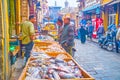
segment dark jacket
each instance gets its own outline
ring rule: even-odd
[[[93,33],[94,29],[94,26],[90,25],[89,27],[88,25],[88,33]]]
[[[74,46],[74,26],[68,25],[64,25],[64,26],[61,37],[61,44],[67,43],[68,46]]]
[[[104,32],[104,27],[100,26],[97,31],[97,34],[104,34],[105,30]]]

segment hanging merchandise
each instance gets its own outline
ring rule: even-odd
[[[100,9],[99,6],[96,10],[96,14],[100,14]]]
[[[14,0],[10,0],[9,3],[10,1],[10,21],[9,19],[10,23],[10,27],[9,29],[10,31],[9,32],[10,36],[15,35],[16,34],[15,29],[15,4]]]

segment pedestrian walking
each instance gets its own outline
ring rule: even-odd
[[[81,43],[84,44],[86,41],[86,31],[82,25],[81,28],[79,30],[81,38],[79,39],[81,39]]]
[[[93,32],[94,30],[94,26],[93,26],[91,21],[88,21],[87,25],[88,29],[88,36],[90,39],[91,41],[92,39]]]
[[[30,17],[29,15],[29,21],[26,21],[21,24],[22,38],[22,43],[25,48],[25,52],[24,59],[25,63],[24,61],[25,64],[30,56],[30,53],[32,49],[33,45],[33,40],[35,39],[35,35],[34,24],[36,21],[35,17],[33,16],[35,15],[31,15]]]
[[[72,49],[74,45],[74,26],[72,25],[70,25],[70,19],[71,18],[68,17],[64,18],[64,26],[62,31],[61,40],[61,44],[62,46],[66,51],[67,52],[71,55],[72,55]]]
[[[38,28],[38,32],[40,35],[41,29],[41,24],[38,24],[37,30]]]
[[[98,37],[98,39],[102,38],[100,37],[103,36],[105,32],[104,28],[103,23],[98,27],[97,33]]]
[[[118,26],[118,30],[116,36],[116,52],[119,53],[120,41],[120,23]]]
[[[63,22],[62,17],[59,17],[57,22],[58,30],[58,41],[60,44],[61,40],[60,41],[61,37],[61,36],[63,28]]]
[[[87,23],[87,21],[85,17],[83,16],[82,20],[80,21],[80,25],[83,26],[85,26]]]

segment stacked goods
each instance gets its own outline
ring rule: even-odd
[[[47,53],[51,52],[56,53],[61,53],[59,52],[63,53],[66,52],[64,50],[57,47],[50,47],[44,51]]]
[[[49,53],[51,52],[47,53],[43,50],[39,51],[41,52],[36,52],[32,51],[31,57],[35,56],[34,57],[34,58],[37,57],[41,57],[38,55],[44,54],[48,55],[48,56],[56,58],[56,57],[62,59],[72,59],[72,57],[67,53],[51,53],[53,52]]]
[[[41,52],[39,51],[43,50],[47,53],[52,53],[50,52],[55,53],[65,53],[65,50],[56,43],[55,45],[55,43],[51,43],[45,44],[43,46],[43,42],[42,44],[35,44],[33,48],[34,52],[36,51],[37,52]]]
[[[39,57],[36,58],[35,56],[31,57],[34,58],[29,63],[27,67],[26,77],[25,80],[31,80],[32,77],[34,80],[45,79],[50,79],[54,80],[67,79],[83,78],[83,75],[82,77],[81,71],[77,65],[71,60],[65,61],[59,58],[60,57],[54,58],[53,58],[45,54],[41,54],[41,56],[39,53]]]

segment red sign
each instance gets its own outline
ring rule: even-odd
[[[96,18],[96,31],[97,31],[99,26],[103,23],[103,19],[101,18]]]

